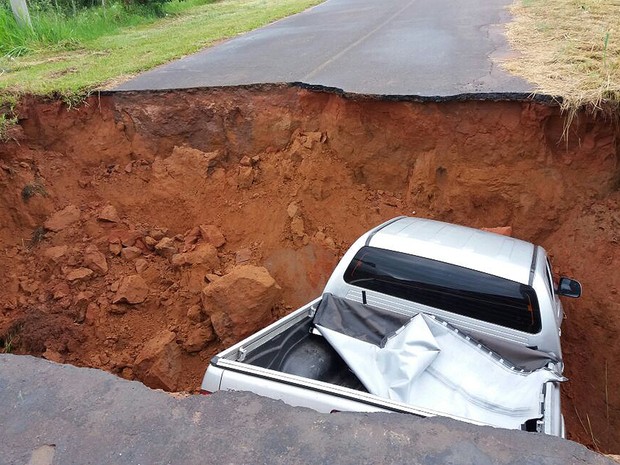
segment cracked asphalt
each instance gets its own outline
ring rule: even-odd
[[[462,95],[491,96],[502,94],[527,95],[534,90],[531,84],[502,70],[495,61],[511,53],[503,33],[503,24],[510,19],[506,9],[511,0],[341,0],[328,0],[315,7],[166,65],[158,67],[120,85],[115,90],[151,90],[301,82],[312,85],[338,88],[350,93],[384,95],[409,95],[432,98]]]
[[[147,388],[139,382],[123,380],[103,371],[57,364],[30,356],[0,355],[0,465],[67,465],[244,464],[252,465],[319,464],[358,465],[362,464],[569,465],[575,464],[614,465],[611,460],[595,453],[576,443],[545,435],[476,426],[443,418],[422,418],[396,413],[353,413],[321,414],[305,408],[293,408],[281,402],[242,392],[219,392],[207,397],[197,395],[181,398]]]

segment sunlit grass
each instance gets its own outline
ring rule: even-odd
[[[69,96],[96,88],[110,82],[117,82],[130,76],[158,65],[195,52],[224,38],[228,38],[298,12],[319,3],[321,0],[227,0],[205,3],[198,0],[188,0],[190,9],[185,2],[176,0],[165,5],[168,16],[148,24],[118,28],[115,32],[97,37],[82,39],[69,46],[49,46],[40,48],[18,56],[5,56],[0,59],[0,87],[14,93],[52,94],[59,93]]]
[[[47,48],[68,49],[74,49],[84,42],[106,35],[113,34],[125,27],[151,23],[155,21],[163,13],[158,6],[154,7],[126,7],[121,3],[109,3],[105,8],[100,6],[78,10],[75,15],[66,14],[54,9],[31,9],[32,27],[20,27],[14,19],[10,9],[5,5],[0,5],[0,55],[7,55],[11,57],[20,56]],[[212,3],[214,0],[202,0],[202,3]],[[177,0],[174,4],[182,4]],[[184,5],[187,10],[190,5]]]

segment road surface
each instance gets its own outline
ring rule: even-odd
[[[509,18],[506,8],[511,0],[330,0],[325,3],[172,63],[156,68],[118,86],[115,90],[147,90],[294,82],[337,88],[353,93],[383,95],[411,95],[425,97],[442,97],[467,94],[528,94],[534,89],[528,82],[504,72],[494,60],[510,53],[501,27]]]
[[[615,465],[612,461],[590,451],[579,444],[539,434],[480,427],[442,418],[422,419],[409,415],[393,413],[350,413],[322,414],[306,409],[289,407],[281,402],[263,398],[250,393],[217,393],[208,397],[195,395],[185,398],[175,398],[161,391],[150,390],[140,383],[123,380],[103,371],[57,364],[28,356],[0,355],[0,465],[81,465],[88,464],[117,465],[268,464],[329,464],[350,465],[369,464],[552,465]]]

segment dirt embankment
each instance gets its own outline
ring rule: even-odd
[[[620,176],[618,131],[611,122],[580,114],[570,129],[569,142],[560,142],[564,121],[555,107],[519,102],[467,102],[421,103],[356,99],[290,87],[266,86],[259,88],[116,95],[90,99],[87,106],[68,112],[60,103],[23,102],[14,141],[0,145],[0,337],[15,353],[30,353],[59,361],[100,368],[168,390],[196,390],[210,357],[226,345],[318,295],[338,258],[357,236],[378,223],[401,214],[434,218],[479,227],[512,226],[514,236],[542,244],[553,255],[556,274],[568,274],[583,281],[584,298],[566,303],[564,337],[567,373],[571,381],[564,386],[564,410],[570,437],[602,450],[620,451],[620,404],[619,287]]]

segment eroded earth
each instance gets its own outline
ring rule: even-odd
[[[557,106],[531,101],[481,101],[415,102],[351,96],[284,85],[220,89],[95,95],[79,108],[68,109],[61,103],[25,98],[18,109],[20,120],[0,149],[0,341],[6,352],[37,355],[54,361],[99,368],[170,391],[196,391],[209,360],[218,351],[318,295],[332,269],[351,242],[369,228],[397,215],[414,215],[480,227],[507,227],[517,237],[543,245],[552,256],[556,274],[579,278],[585,290],[582,299],[565,302],[566,318],[563,334],[568,383],[563,386],[563,408],[570,437],[599,451],[620,451],[620,378],[618,337],[620,328],[619,261],[620,202],[619,131],[613,120],[581,112],[569,126]]]

